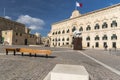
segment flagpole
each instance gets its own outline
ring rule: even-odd
[[[4,9],[4,18],[5,16],[5,7]]]
[[[75,10],[77,10],[76,2],[77,2],[76,0],[75,5]]]

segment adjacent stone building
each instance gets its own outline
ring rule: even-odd
[[[49,45],[52,47],[57,46],[55,47],[66,46],[72,46],[73,38],[73,32],[76,30],[80,30],[78,31],[82,32],[82,40],[83,48],[104,48],[107,44],[108,48],[120,48],[120,16],[120,4],[116,4],[116,5],[111,6],[98,10],[84,14],[80,14],[78,10],[74,10],[72,13],[72,14],[69,19],[68,19],[58,22],[52,24],[50,33],[49,34],[51,44]]]
[[[0,39],[1,43],[7,44],[10,45],[34,45],[40,43],[40,38],[41,40],[40,36],[37,35],[39,34],[30,34],[30,29],[26,27],[25,26],[25,25],[11,20],[4,18],[0,17]]]

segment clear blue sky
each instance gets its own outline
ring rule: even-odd
[[[9,18],[15,21],[21,22],[26,24],[26,26],[30,27],[32,29],[32,33],[36,32],[36,31],[41,33],[42,36],[47,36],[47,34],[50,30],[51,29],[51,25],[52,23],[66,19],[70,17],[72,12],[75,8],[75,3],[76,1],[82,3],[83,5],[83,7],[78,9],[80,12],[82,14],[93,11],[99,9],[103,8],[116,4],[120,3],[120,0],[0,0],[0,16],[4,17],[4,7],[5,9],[5,14],[6,18]]]

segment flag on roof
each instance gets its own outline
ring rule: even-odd
[[[82,7],[82,3],[80,3],[76,1],[76,7]]]

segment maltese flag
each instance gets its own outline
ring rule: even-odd
[[[82,7],[82,3],[80,3],[76,1],[76,7]]]

